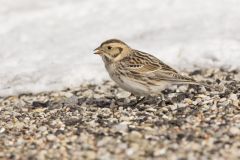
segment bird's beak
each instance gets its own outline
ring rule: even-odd
[[[102,54],[101,47],[99,47],[94,50],[94,54]]]

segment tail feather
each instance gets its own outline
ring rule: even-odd
[[[182,83],[189,84],[197,85],[201,86],[205,86],[203,87],[208,88],[214,90],[219,90],[217,91],[223,90],[218,87],[206,84],[207,83],[198,82],[194,79],[191,77],[185,75],[181,75],[183,78],[182,77],[183,81]]]
[[[217,91],[221,91],[222,89],[216,86],[205,84],[207,83],[198,82],[193,79],[189,80],[191,81],[180,81],[173,83],[176,84],[190,84],[194,85],[203,86],[203,87],[211,89]]]
[[[197,81],[193,82],[189,82],[188,84],[191,84],[205,87],[206,88],[216,91],[222,91],[222,88],[219,86],[209,85],[205,83],[199,82],[195,82]]]

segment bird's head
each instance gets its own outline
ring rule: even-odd
[[[116,62],[122,59],[130,54],[131,54],[131,48],[125,43],[120,40],[116,39],[111,39],[102,43],[99,47],[94,50],[95,52],[95,54],[97,54],[108,60],[110,62]]]

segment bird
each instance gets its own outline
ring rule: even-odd
[[[151,54],[134,49],[124,42],[118,39],[110,39],[105,41],[98,47],[94,50],[94,54],[100,55],[105,65],[106,70],[113,81],[121,88],[129,92],[138,97],[143,97],[139,102],[150,96],[153,97],[160,97],[164,100],[164,96],[161,92],[166,89],[172,85],[185,84],[202,85],[206,87],[210,86],[201,83],[188,76],[181,74],[176,70],[171,67],[156,57]]]

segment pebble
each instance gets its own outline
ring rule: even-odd
[[[178,106],[174,104],[173,105],[169,105],[169,106],[171,110],[172,111],[176,110]]]
[[[131,141],[136,141],[142,138],[142,134],[136,131],[131,131],[133,132],[129,133],[128,139]]]
[[[169,118],[167,115],[163,115],[162,118],[168,120]]]
[[[126,154],[131,157],[134,153],[134,149],[130,148],[131,149],[127,149]]]
[[[41,132],[43,132],[47,131],[47,127],[45,126],[41,126],[37,129]]]
[[[237,127],[231,127],[229,130],[231,134],[236,135],[240,135],[240,129]]]
[[[130,95],[130,93],[123,90],[120,90],[122,91],[116,94],[116,95],[119,99],[124,98],[128,98]]]
[[[25,124],[22,122],[17,121],[14,125],[14,128],[18,129],[22,129],[23,128]]]
[[[4,132],[5,130],[5,128],[0,128],[0,134]]]
[[[113,127],[116,131],[123,132],[123,133],[127,132],[128,128],[128,123],[124,122],[122,122],[118,124]]]
[[[237,100],[238,100],[238,98],[237,94],[232,94],[234,93],[230,94],[229,99],[234,101]]]
[[[166,154],[166,150],[167,152],[166,148],[162,148],[162,149],[155,150],[154,152],[154,156],[158,157],[159,156]]]
[[[225,102],[226,102],[227,99],[225,97],[223,98],[222,98],[218,101],[222,103]]]
[[[104,137],[104,138],[98,141],[97,145],[98,147],[102,147],[108,144],[109,143],[111,143],[112,139],[111,137]]]
[[[53,134],[49,134],[48,136],[47,134],[47,139],[50,141],[55,141],[56,140],[56,136]]]
[[[154,109],[156,108],[150,107],[145,110],[148,112],[156,112],[158,110]]]
[[[87,159],[92,160],[96,159],[96,153],[93,151],[86,151],[84,154],[86,158]]]

